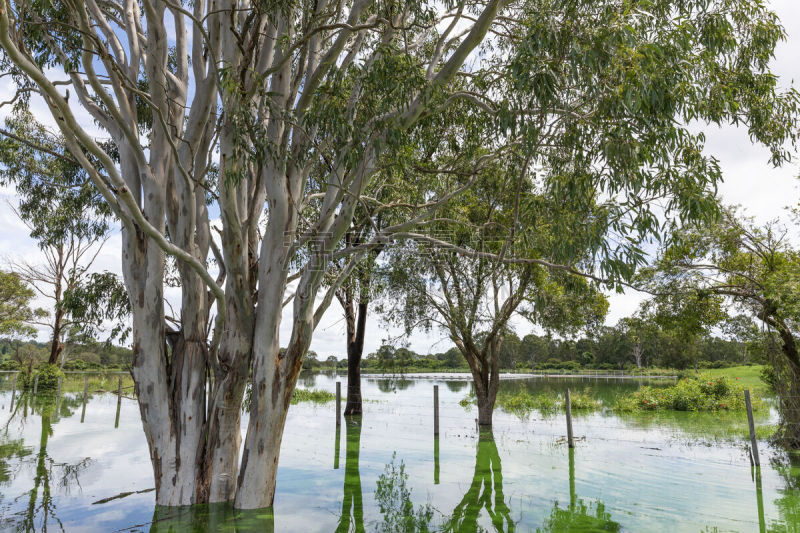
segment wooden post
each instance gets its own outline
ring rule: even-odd
[[[86,409],[86,405],[88,393],[88,375],[85,375],[84,384],[83,395],[82,406],[81,423],[84,423]]]
[[[63,378],[59,377],[58,380],[57,384],[56,399],[56,408],[55,406],[56,416],[59,411],[60,401],[62,382]]]
[[[337,429],[341,424],[341,382],[337,380],[336,385],[336,423]]]
[[[566,402],[565,406],[566,410],[567,432],[568,444],[569,448],[574,448],[573,431],[572,425],[571,406],[571,397],[569,387],[566,391]]]
[[[744,391],[744,392],[748,421],[751,444],[751,452],[755,466],[760,468],[760,460],[758,450],[755,428],[754,420],[749,389]]]
[[[766,525],[764,508],[763,497],[762,481],[761,476],[760,469],[757,469],[755,473],[757,504],[759,524],[759,533],[766,533]]]
[[[569,478],[570,509],[574,511],[576,504],[577,498],[575,486],[575,461],[574,455],[575,451],[574,448],[569,448],[568,452],[569,466],[568,465]]]
[[[33,394],[35,396],[37,394],[38,388],[39,375],[37,374],[35,377],[34,383],[34,387]]]
[[[18,372],[15,372],[14,375],[12,389],[12,393],[11,402],[9,410],[11,411],[13,408],[14,403],[15,399],[16,388],[18,375]]]
[[[341,427],[337,416],[337,422],[335,431],[334,462],[334,469],[338,469],[340,460],[340,451],[341,431]]]
[[[433,392],[433,399],[434,429],[434,436],[438,438],[439,432],[439,404],[438,385],[434,385]]]
[[[118,399],[116,412],[115,423],[115,428],[118,428],[121,408],[122,390],[122,379],[121,375],[118,379]]]
[[[439,440],[438,435],[434,437],[434,484],[437,485],[439,484],[440,474],[439,451]]]

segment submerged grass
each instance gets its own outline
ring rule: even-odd
[[[646,386],[631,394],[619,398],[614,410],[627,412],[668,410],[681,411],[745,411],[744,386],[727,376],[715,376],[708,373],[698,375],[682,379],[672,386],[659,388]],[[753,391],[752,398],[753,410],[758,411],[765,408],[765,404],[757,391]]]
[[[530,415],[533,411],[537,411],[544,415],[551,415],[565,410],[565,398],[562,394],[555,395],[542,393],[534,394],[524,389],[511,393],[500,391],[497,396],[496,406],[504,411],[523,417]],[[593,411],[602,408],[602,403],[591,395],[588,391],[576,391],[571,393],[571,409],[579,411]],[[469,394],[459,402],[462,407],[467,408],[475,404],[476,400],[475,396]]]
[[[293,405],[305,402],[310,402],[316,404],[323,404],[335,400],[335,395],[327,391],[316,389],[307,389],[295,388],[292,395],[291,404]],[[249,411],[252,399],[252,387],[248,384],[245,390],[242,406],[242,412]]]
[[[332,393],[327,391],[315,389],[312,390],[308,389],[302,389],[296,388],[293,393],[291,401],[292,404],[297,404],[303,402],[310,402],[320,404],[326,403],[335,400],[335,395]]]

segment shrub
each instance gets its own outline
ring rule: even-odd
[[[0,370],[13,371],[20,370],[20,364],[16,361],[10,359],[0,363]]]
[[[538,411],[543,414],[551,414],[565,409],[565,397],[561,395],[545,394],[532,394],[525,389],[521,389],[515,393],[498,393],[496,405],[505,411],[521,416],[526,416],[533,411]],[[571,394],[571,406],[573,410],[596,410],[601,408],[601,402],[587,392],[576,391]]]
[[[64,365],[64,369],[70,371],[98,370],[102,367],[97,363],[89,361],[85,361],[79,358],[68,360]],[[111,368],[110,366],[107,368]]]
[[[774,393],[777,391],[776,384],[777,386],[775,371],[773,365],[765,365],[762,369],[760,373],[760,377],[761,381],[765,383],[769,392]]]
[[[725,376],[714,377],[702,375],[680,379],[675,385],[668,387],[655,387],[645,386],[632,394],[618,399],[617,408],[624,411],[649,410],[706,411],[739,410],[745,409],[744,394],[744,387]],[[759,397],[753,397],[753,408],[758,410],[764,405]]]
[[[601,406],[601,402],[587,392],[575,391],[577,392],[571,392],[570,405],[573,410],[598,410]]]
[[[291,404],[296,404],[302,402],[310,402],[320,404],[329,402],[335,400],[335,395],[330,392],[316,389],[312,390],[295,388],[291,400]]]
[[[59,369],[57,365],[44,364],[34,369],[30,375],[25,368],[20,373],[21,388],[33,388],[37,376],[39,377],[38,384],[38,391],[47,390],[55,390],[59,379],[64,377],[64,373]]]

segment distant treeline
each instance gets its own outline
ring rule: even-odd
[[[685,339],[654,328],[646,335],[630,333],[620,328],[608,327],[594,335],[576,339],[561,339],[530,334],[520,338],[514,333],[507,333],[501,349],[500,364],[504,370],[556,369],[621,369],[637,367],[637,353],[642,367],[686,369],[696,365],[700,368],[714,368],[746,364],[761,364],[767,349],[777,349],[778,345],[767,337],[746,341],[732,340],[713,336]],[[407,348],[384,345],[363,359],[361,367],[364,371],[466,370],[469,366],[456,346],[442,352],[421,355]],[[126,368],[130,365],[132,353],[129,349],[102,343],[88,345],[68,344],[65,350],[67,355],[63,370],[86,370],[106,368]],[[49,353],[49,343],[0,338],[0,369],[13,370],[45,362]],[[347,361],[332,355],[323,360],[317,352],[310,351],[304,363],[305,369],[346,369]]]
[[[131,363],[132,353],[129,349],[104,343],[84,344],[73,344],[67,343],[64,350],[66,354],[66,360],[63,367],[64,370],[89,370],[105,368],[110,369],[121,369],[128,368]],[[26,341],[4,338],[0,338],[0,369],[7,370],[17,370],[47,362],[50,348],[49,342]],[[62,364],[59,359],[58,364]]]
[[[770,342],[768,338],[747,342],[711,336],[686,339],[653,329],[647,336],[629,334],[619,328],[607,327],[594,335],[576,339],[560,339],[530,334],[520,338],[513,333],[507,333],[501,349],[500,367],[507,370],[553,369],[574,369],[585,368],[614,370],[637,367],[637,354],[642,367],[684,369],[696,366],[700,368],[716,368],[747,364],[763,363],[765,350],[776,349],[778,345]],[[362,369],[368,371],[454,370],[468,368],[466,360],[455,346],[444,352],[429,354],[419,354],[407,348],[384,345],[362,360]],[[315,352],[310,352],[304,367],[309,368],[347,369],[347,362],[332,355],[323,360]]]

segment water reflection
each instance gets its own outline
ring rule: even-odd
[[[468,384],[468,381],[454,380],[445,380],[444,382],[446,387],[452,392],[458,392],[466,388]]]
[[[537,533],[570,531],[579,532],[616,532],[621,530],[621,525],[611,519],[610,513],[606,512],[604,504],[600,501],[587,503],[578,498],[575,486],[575,449],[571,448],[568,450],[569,456],[569,495],[570,501],[568,507],[561,507],[559,502],[555,501],[552,509],[543,526],[537,529]]]
[[[19,511],[7,518],[4,524],[4,530],[15,531],[47,531],[48,526],[63,530],[63,526],[57,515],[53,489],[60,489],[68,494],[72,487],[80,485],[79,474],[91,464],[91,458],[86,458],[76,463],[57,463],[48,453],[49,440],[53,435],[53,425],[62,417],[69,417],[78,402],[69,396],[62,401],[53,395],[33,395],[26,392],[20,395],[19,401],[6,426],[0,445],[0,484],[8,484],[11,480],[8,464],[11,458],[23,463],[31,459],[33,463],[33,487],[15,498],[15,503],[24,503]],[[39,447],[35,455],[18,440],[9,439],[9,426],[18,416],[22,419],[18,421],[23,424],[28,420],[29,407],[31,416],[40,415],[40,426]],[[23,406],[21,417],[19,410],[20,402]]]
[[[383,533],[403,533],[426,532],[434,530],[432,524],[434,517],[433,507],[429,504],[415,507],[412,501],[412,491],[408,484],[408,475],[405,471],[405,464],[401,460],[399,466],[395,464],[395,455],[392,461],[386,465],[384,472],[377,480],[375,494],[375,500],[383,519],[374,525],[374,530]]]
[[[248,510],[236,510],[230,503],[219,503],[190,506],[178,508],[164,507],[156,507],[149,529],[150,533],[178,533],[191,532],[196,533],[217,532],[224,533],[251,532],[274,533],[274,515],[272,509]],[[134,531],[142,531],[134,527],[127,530]]]
[[[769,533],[786,532],[796,533],[800,531],[800,453],[796,452],[792,454],[781,454],[772,460],[772,467],[779,473],[785,484],[784,488],[778,490],[779,497],[774,502],[780,516],[780,520],[773,520],[770,524],[768,529]]]
[[[361,434],[361,416],[349,416],[345,418],[346,432],[346,450],[344,484],[342,504],[342,512],[336,529],[337,533],[365,531],[364,525],[362,491],[359,467],[359,458]]]
[[[503,479],[501,462],[496,444],[491,431],[481,431],[478,441],[473,478],[469,488],[444,525],[444,531],[463,532],[469,532],[482,531],[478,523],[481,511],[485,509],[496,531],[506,531],[511,532],[515,530],[515,524],[511,516],[511,511],[505,501],[503,490]]]
[[[293,406],[288,420],[275,511],[237,512],[228,504],[179,509],[155,509],[149,458],[136,404],[126,399],[119,416],[119,430],[111,428],[117,402],[115,376],[111,393],[88,395],[85,423],[81,425],[84,382],[80,376],[58,406],[17,390],[13,406],[0,421],[0,531],[28,530],[105,531],[344,531],[348,532],[485,531],[698,531],[702,529],[726,531],[800,532],[800,457],[763,464],[761,478],[747,476],[749,464],[737,446],[722,439],[712,447],[694,446],[686,459],[684,438],[687,434],[704,436],[736,426],[739,415],[670,414],[622,415],[607,412],[588,415],[580,421],[588,443],[570,453],[555,442],[564,433],[562,417],[522,424],[506,413],[498,413],[495,427],[496,445],[490,434],[475,440],[470,417],[458,404],[470,387],[469,381],[439,381],[441,440],[432,439],[430,390],[436,379],[405,380],[365,378],[365,393],[372,397],[363,427],[357,419],[344,418],[333,447],[329,437],[335,432],[333,404]],[[537,394],[549,390],[563,392],[564,384],[537,379],[502,382],[511,392],[525,386]],[[594,395],[613,399],[613,388],[630,389],[631,383],[587,383]],[[338,375],[314,374],[313,387],[333,392]],[[10,405],[13,384],[7,379],[0,403]],[[92,467],[80,463],[84,456],[92,454]],[[669,488],[670,506],[664,509],[665,487]],[[384,471],[394,448],[398,456]],[[14,420],[4,429],[7,415]]]
[[[305,371],[300,374],[298,381],[300,385],[301,385],[305,388],[312,389],[316,386],[316,379],[319,374],[312,372]]]
[[[388,377],[386,378],[368,380],[376,384],[380,392],[385,393],[390,393],[398,391],[402,391],[407,389],[416,383],[412,380],[400,377]]]

